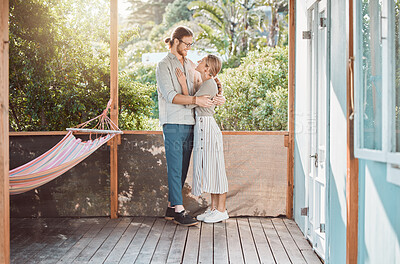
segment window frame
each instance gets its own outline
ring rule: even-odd
[[[395,101],[394,96],[390,97],[389,95],[396,95],[395,82],[395,61],[396,57],[395,50],[395,21],[394,0],[385,0],[388,1],[387,23],[387,36],[388,42],[387,55],[389,59],[387,65],[388,69],[387,70],[388,81],[387,85],[386,102],[384,110],[386,114],[384,121],[387,125],[386,135],[387,153],[386,151],[387,173],[387,181],[400,186],[400,151],[396,153],[396,134],[393,132],[396,126],[395,123]]]
[[[362,26],[361,1],[355,1],[355,31],[354,38],[355,47],[354,54],[355,58],[354,63],[354,86],[355,90],[354,92],[355,96],[354,123],[354,151],[355,157],[363,159],[372,160],[380,162],[386,162],[386,148],[384,132],[384,126],[386,126],[384,119],[384,109],[382,112],[382,150],[363,148],[360,147],[364,135],[363,133],[362,118],[361,116],[363,113],[362,109],[364,94],[362,83],[363,74],[362,67],[362,60],[363,56],[362,51]],[[387,39],[382,39],[382,72],[384,73],[387,57],[385,53],[387,43]],[[382,73],[382,106],[383,106],[386,91],[385,86],[385,79]],[[385,8],[385,1],[389,0],[383,0],[382,5],[382,12]],[[382,32],[378,33],[382,35]]]
[[[361,141],[363,137],[362,114],[363,93],[362,80],[363,73],[362,68],[362,32],[361,1],[355,1],[355,18],[356,16],[355,27],[354,41],[356,44],[355,52],[354,83],[355,91],[354,150],[355,157],[362,159],[386,163],[386,177],[387,181],[400,186],[400,151],[395,153],[395,134],[393,131],[395,125],[394,112],[395,99],[392,95],[396,93],[395,84],[395,25],[394,0],[383,0],[381,9],[380,20],[381,25],[379,34],[382,42],[382,136],[382,150],[377,150],[361,148]]]

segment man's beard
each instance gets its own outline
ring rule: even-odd
[[[177,53],[183,57],[185,57],[187,55],[187,51],[185,55],[183,51],[186,51],[184,49],[180,50],[182,49],[177,49]]]

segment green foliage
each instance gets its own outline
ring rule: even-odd
[[[149,84],[156,85],[156,65],[152,64],[135,63],[131,66],[127,72],[129,74],[130,78],[136,81],[137,82],[144,84]]]
[[[152,96],[156,90],[156,86],[149,84],[143,84],[136,81],[132,81],[132,78],[125,74],[119,76],[119,82],[120,88],[119,92],[120,102],[120,113],[121,119],[125,121],[120,125],[120,129],[131,130],[151,130],[155,128],[155,122],[151,120],[150,116],[154,107],[154,101],[152,100]]]
[[[131,12],[130,19],[131,23],[136,24],[142,24],[148,21],[154,21],[156,25],[162,23],[162,18],[166,7],[169,3],[173,2],[173,0],[126,0],[131,3]]]
[[[158,119],[159,114],[158,107],[158,95],[156,85],[156,65],[152,64],[134,63],[136,64],[132,65],[127,72],[131,80],[134,80],[139,83],[151,86],[153,87],[151,97],[154,103],[151,112],[151,117],[155,119]]]
[[[168,5],[163,16],[163,23],[165,28],[169,28],[175,24],[181,21],[187,21],[191,20],[193,13],[194,12],[188,9],[188,4],[194,0],[175,0],[175,1],[169,4]]]
[[[91,14],[95,17],[108,8],[106,1],[92,1],[93,3],[78,1],[73,2],[48,4],[44,1],[34,0],[29,1],[13,0],[10,5],[10,126],[15,130],[62,130],[86,120],[87,116],[92,116],[101,112],[108,100],[106,94],[109,77],[109,59],[105,52],[105,40],[107,29],[95,31],[92,38],[80,25],[89,31],[97,27],[94,22],[89,23],[90,19],[81,18],[77,19],[87,8],[92,3]],[[98,24],[104,24],[104,19],[97,19]],[[80,9],[75,7],[80,5]],[[65,12],[61,11],[66,8]]]
[[[226,69],[219,77],[223,85],[224,96],[226,97],[226,103],[218,109],[215,117],[222,130],[287,130],[287,104],[288,94],[287,90],[288,82],[288,63],[287,48],[283,47],[271,48],[267,47],[259,51],[249,52],[247,56],[242,59],[242,63],[238,68],[232,69]]]
[[[109,20],[109,0],[78,0],[60,1],[28,0],[10,0],[10,125],[11,129],[19,131],[60,130],[77,125],[101,113],[104,109],[110,97]],[[150,97],[154,92],[154,86],[141,84],[122,74],[120,80],[119,88],[120,110],[120,127],[128,129],[144,129],[150,126],[146,120],[145,116],[150,116],[155,106]],[[136,32],[127,32],[125,40],[130,39]]]

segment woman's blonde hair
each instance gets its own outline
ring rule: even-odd
[[[209,53],[206,57],[206,67],[208,67],[209,68],[210,76],[212,76],[215,80],[217,84],[218,89],[218,93],[221,94],[222,92],[222,87],[221,83],[218,78],[216,78],[217,75],[220,71],[222,67],[222,62],[220,58],[214,55],[210,54]]]

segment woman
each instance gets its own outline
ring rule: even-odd
[[[197,220],[212,223],[220,222],[229,218],[226,208],[226,196],[228,189],[228,183],[226,175],[223,151],[223,145],[222,134],[213,117],[215,106],[207,107],[200,107],[195,104],[197,96],[203,96],[208,95],[211,99],[218,94],[218,86],[215,78],[221,69],[222,63],[220,59],[213,55],[208,55],[200,60],[195,70],[199,72],[201,76],[201,83],[193,99],[193,105],[186,106],[190,108],[195,108],[196,122],[194,129],[194,141],[193,160],[194,168],[192,193],[197,196],[204,192],[211,193],[211,208],[201,215],[197,216]],[[189,95],[188,91],[186,77],[178,67],[176,73],[184,95]]]

